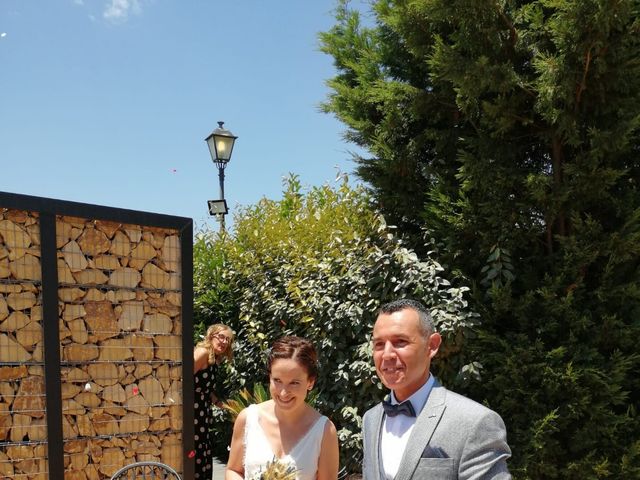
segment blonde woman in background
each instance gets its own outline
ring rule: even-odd
[[[195,394],[194,399],[195,443],[195,479],[208,480],[212,479],[212,440],[210,431],[212,426],[211,409],[211,404],[220,402],[213,391],[213,382],[216,366],[226,360],[230,361],[233,357],[233,346],[234,334],[229,326],[222,324],[215,324],[209,327],[203,340],[198,343],[194,350],[194,386]]]

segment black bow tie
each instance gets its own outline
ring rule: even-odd
[[[398,404],[391,404],[389,400],[385,399],[382,404],[386,415],[390,417],[394,417],[401,414],[411,417],[416,417],[415,411],[410,401],[406,401],[402,403]]]

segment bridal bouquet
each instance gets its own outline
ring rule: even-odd
[[[297,470],[294,465],[280,460],[276,458],[266,464],[264,468],[254,474],[251,478],[251,480],[296,480],[296,476]]]

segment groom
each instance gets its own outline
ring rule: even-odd
[[[365,413],[363,420],[364,461],[363,468],[364,480],[472,479],[477,480],[492,479],[507,480],[511,478],[506,462],[511,453],[507,443],[504,423],[498,414],[471,400],[446,389],[430,373],[430,364],[441,344],[441,336],[435,332],[430,314],[420,302],[402,299],[386,304],[380,309],[374,326],[372,344],[374,361],[378,376],[391,393],[385,400]]]

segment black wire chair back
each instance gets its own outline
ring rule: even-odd
[[[118,470],[111,478],[111,480],[182,480],[179,474],[174,469],[167,465],[159,462],[144,461],[130,464]]]

